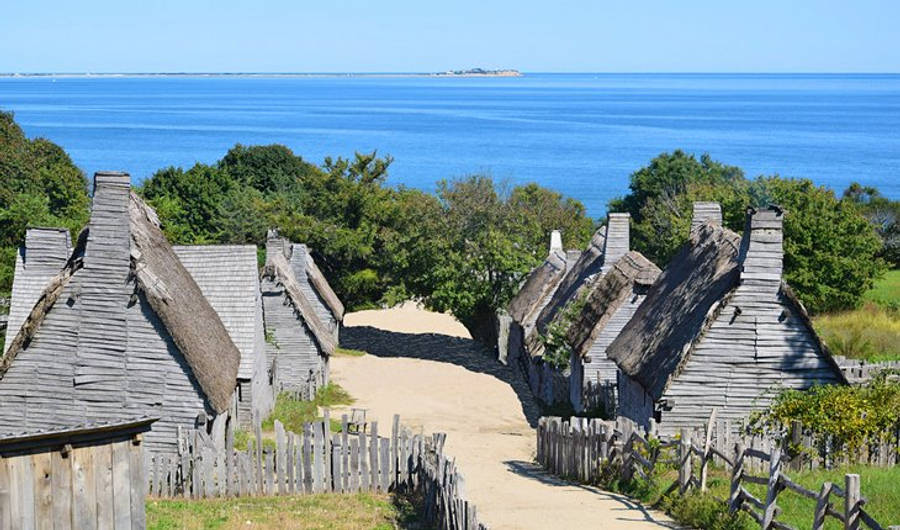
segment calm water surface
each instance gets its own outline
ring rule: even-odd
[[[0,108],[13,111],[29,136],[45,136],[63,146],[84,171],[126,170],[139,182],[161,167],[214,162],[233,144],[284,143],[309,161],[320,162],[327,155],[351,155],[356,149],[394,155],[390,182],[431,190],[437,180],[484,171],[512,183],[536,181],[582,200],[593,217],[604,214],[606,201],[627,191],[628,175],[660,152],[680,148],[743,167],[749,176],[774,173],[807,178],[841,191],[851,180],[876,185],[888,196],[900,199],[900,75],[722,75],[532,74],[517,78],[285,77],[0,78]]]

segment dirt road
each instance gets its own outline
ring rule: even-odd
[[[366,350],[370,354],[362,357],[336,357],[332,359],[332,379],[346,388],[357,400],[356,406],[367,408],[369,417],[389,426],[393,414],[398,413],[405,425],[428,432],[447,432],[446,454],[457,459],[465,478],[465,494],[477,505],[480,516],[492,529],[517,528],[551,529],[586,528],[665,528],[674,526],[664,515],[645,509],[622,496],[558,480],[543,473],[534,465],[535,439],[532,426],[538,411],[525,384],[512,369],[499,364],[468,337],[465,328],[448,316],[422,311],[408,305],[402,308],[354,313],[346,316],[341,342],[345,347]]]

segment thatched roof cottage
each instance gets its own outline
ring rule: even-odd
[[[0,431],[46,429],[97,421],[113,421],[143,415],[162,418],[145,440],[151,451],[175,451],[177,427],[191,427],[211,416],[213,433],[222,433],[231,408],[241,355],[222,322],[162,234],[154,211],[130,191],[130,177],[123,173],[99,173],[95,175],[92,213],[88,227],[82,232],[64,265],[36,291],[20,283],[16,292],[26,291],[24,300],[36,300],[9,341],[0,366]],[[28,248],[21,254],[24,270],[30,269]]]
[[[312,259],[305,245],[293,244],[271,231],[267,240],[266,264],[261,283],[266,331],[268,335],[267,353],[274,376],[275,388],[279,391],[299,392],[307,396],[329,380],[329,359],[337,345],[344,310],[343,306]]]
[[[607,348],[618,335],[645,298],[646,294],[661,272],[658,267],[637,251],[630,251],[615,261],[600,278],[586,287],[580,311],[575,314],[565,333],[565,339],[571,350],[570,367],[570,401],[576,411],[599,410],[614,416],[616,408],[616,390],[618,370],[614,361],[608,358]]]
[[[248,429],[253,426],[253,417],[266,418],[271,411],[274,403],[273,384],[268,368],[256,245],[197,245],[193,246],[173,246],[175,253],[197,284],[204,296],[216,312],[241,354],[237,378],[237,386],[235,399],[237,423],[241,428]]]
[[[661,433],[674,434],[681,428],[702,425],[715,407],[720,418],[743,419],[753,410],[766,407],[776,392],[783,388],[805,389],[814,384],[844,382],[841,371],[815,332],[803,306],[782,278],[782,224],[784,213],[776,207],[749,211],[743,238],[708,219],[693,230],[689,240],[650,289],[645,300],[606,352],[620,367],[619,394],[619,413],[647,427],[654,418]]]

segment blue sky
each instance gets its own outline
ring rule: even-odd
[[[616,2],[506,0],[398,1],[261,0],[256,2],[171,0],[123,1],[11,0],[4,2],[0,24],[0,72],[147,72],[170,71],[346,72],[420,72],[472,67],[507,67],[536,72],[900,72],[900,2],[889,0],[831,1],[791,0],[750,2],[651,0]]]

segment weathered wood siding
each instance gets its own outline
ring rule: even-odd
[[[281,287],[269,279],[263,278],[262,283],[263,302],[266,328],[270,339],[266,346],[269,361],[275,368],[275,383],[277,391],[304,391],[310,372],[327,371],[327,358],[323,356],[309,329],[305,325],[302,318],[296,311]]]
[[[153,451],[173,452],[176,427],[193,428],[198,414],[212,414],[203,394],[183,356],[143,295],[137,293],[134,279],[130,274],[130,245],[128,203],[129,177],[99,175],[83,269],[75,273],[46,317],[30,344],[20,352],[0,382],[0,431],[42,430],[96,421],[111,421],[139,416],[153,416],[162,418],[145,440]]]
[[[238,421],[242,428],[249,427],[254,413],[265,419],[274,406],[274,391],[270,381],[267,359],[257,258],[257,251],[255,245],[205,245],[201,246],[179,246],[173,247],[179,259],[191,275],[219,317],[241,354],[241,361],[238,373],[241,389],[237,397]]]
[[[645,294],[633,294],[618,308],[592,344],[588,352],[587,359],[583,359],[583,366],[577,370],[583,373],[579,379],[574,370],[571,384],[573,393],[586,390],[589,384],[596,385],[608,385],[616,389],[618,368],[614,361],[607,357],[607,348],[618,335],[631,318],[645,297]],[[612,403],[607,403],[608,410],[614,411],[616,407],[616,398],[614,393]],[[583,399],[579,395],[578,404],[582,403]],[[581,410],[577,405],[576,412]]]
[[[608,218],[605,245],[603,253],[603,258],[602,273],[606,273],[620,258],[629,252],[630,248],[630,214],[626,213],[609,213]]]
[[[6,336],[3,352],[6,351],[40,295],[47,282],[60,271],[67,260],[71,251],[71,240],[68,230],[56,228],[33,228],[26,231],[25,245],[17,252]]]
[[[652,397],[648,395],[640,383],[625,373],[619,371],[617,376],[618,410],[618,415],[627,418],[645,429],[650,429],[650,420],[653,416],[654,410],[654,402]]]

